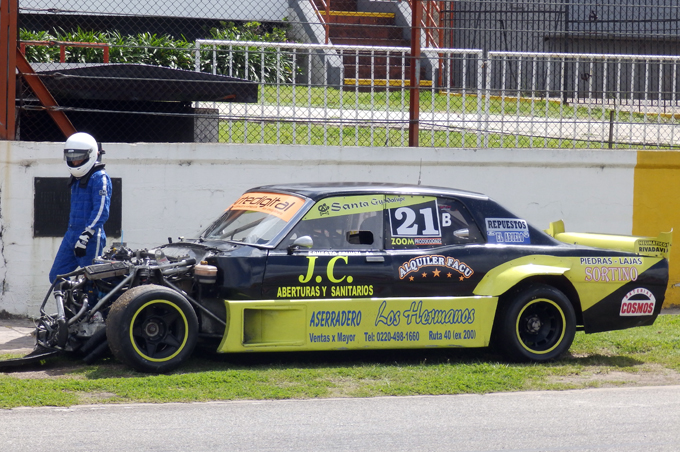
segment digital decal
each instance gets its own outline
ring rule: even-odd
[[[289,221],[295,213],[297,213],[304,204],[304,200],[296,196],[268,193],[251,192],[245,194],[230,206],[229,210],[239,210],[263,212],[277,217],[285,221]]]

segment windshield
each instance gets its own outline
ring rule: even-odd
[[[304,199],[295,196],[270,193],[253,193],[245,194],[238,200],[214,223],[206,231],[203,236],[206,240],[227,240],[250,244],[267,244],[283,230],[295,213],[297,213],[304,204]]]

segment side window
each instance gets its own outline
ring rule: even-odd
[[[381,249],[383,240],[383,212],[384,196],[380,195],[370,196],[358,196],[336,197],[320,200],[300,221],[293,229],[281,246],[286,247],[300,237],[309,236],[312,240],[312,250],[358,249]]]
[[[482,240],[482,235],[462,204],[455,199],[426,196],[402,196],[391,199],[387,198],[386,206],[389,223],[386,249],[417,249],[456,244],[477,243]]]
[[[442,224],[443,242],[446,245],[473,243],[480,243],[484,242],[484,238],[476,224],[464,206],[459,201],[449,198],[439,198],[438,208]]]

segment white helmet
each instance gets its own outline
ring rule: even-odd
[[[72,135],[67,139],[64,149],[64,159],[67,163],[70,173],[76,178],[80,178],[86,175],[97,161],[99,154],[97,141],[90,135],[86,133],[79,132]]]

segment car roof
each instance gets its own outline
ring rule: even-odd
[[[370,194],[406,194],[411,195],[450,196],[483,200],[489,200],[487,196],[479,193],[451,188],[417,185],[370,182],[339,182],[335,183],[305,183],[281,184],[258,186],[247,191],[252,192],[256,191],[275,192],[300,195],[315,200],[334,195],[338,196],[347,195]]]

